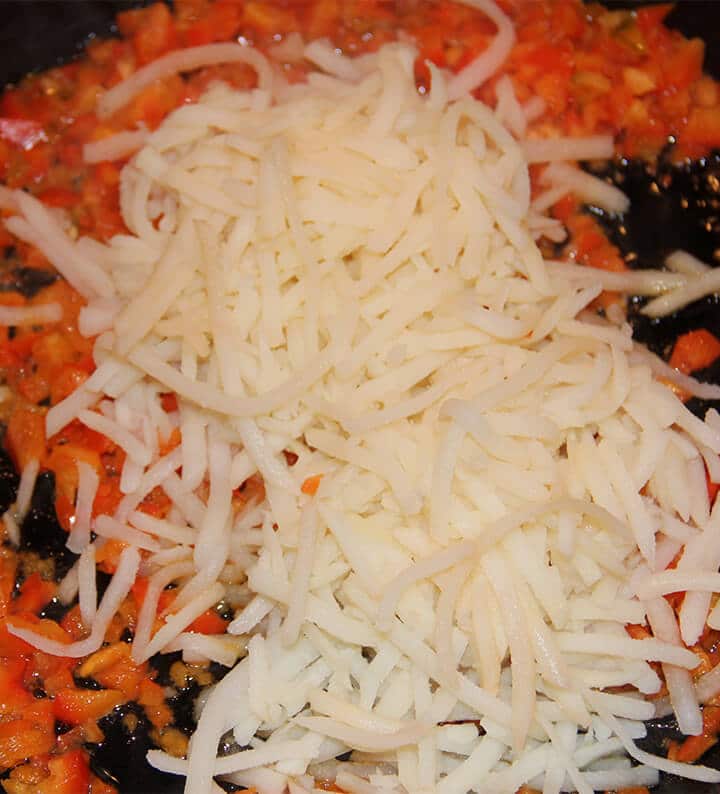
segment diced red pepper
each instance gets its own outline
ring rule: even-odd
[[[148,718],[156,729],[162,731],[166,726],[172,722],[172,713],[168,705],[163,688],[149,678],[145,677],[140,683],[138,701],[143,707]]]
[[[39,573],[35,572],[28,577],[23,583],[19,595],[15,600],[13,604],[13,611],[18,612],[27,612],[35,614],[39,612],[54,596],[57,588],[53,582],[43,580]]]
[[[705,50],[704,42],[698,38],[681,41],[672,54],[662,60],[662,65],[667,83],[676,89],[686,88],[701,77]]]
[[[225,632],[228,622],[219,615],[217,611],[213,609],[209,609],[193,621],[189,626],[187,630],[193,632],[209,635],[216,634],[221,634]]]
[[[706,479],[708,494],[709,501],[711,506],[713,505],[717,496],[718,490],[720,490],[720,484],[712,482],[709,473],[706,468]]]
[[[125,700],[122,692],[110,689],[94,690],[75,687],[61,690],[56,693],[54,700],[54,711],[56,719],[71,725],[80,725],[87,721],[95,721],[99,719]]]
[[[173,393],[163,393],[161,396],[161,404],[163,409],[166,413],[170,413],[174,412],[178,410],[178,403],[177,396]]]
[[[14,715],[19,716],[26,705],[32,701],[32,696],[28,693],[23,684],[27,661],[19,658],[3,658],[0,667],[0,717],[6,717]]]
[[[78,748],[64,752],[62,755],[53,758],[48,762],[49,776],[38,785],[37,790],[38,794],[87,794],[90,783],[90,772],[88,756],[84,750]]]
[[[316,474],[305,479],[301,486],[301,490],[304,494],[312,496],[316,493],[320,485],[323,474]]]
[[[213,42],[229,40],[236,36],[240,30],[243,19],[243,8],[241,4],[234,2],[215,2],[209,8],[205,15],[195,20],[191,26],[186,29],[184,36],[185,42],[190,46],[196,46]]]
[[[168,454],[180,445],[182,439],[180,430],[178,427],[174,427],[167,438],[160,441],[158,448],[160,457],[162,457]]]
[[[139,610],[141,608],[148,588],[148,581],[146,577],[138,576],[131,588],[132,595]],[[174,590],[163,590],[160,594],[157,611],[160,614],[171,605],[174,600],[176,595]]]
[[[62,643],[67,643],[71,642],[73,638],[65,631],[61,625],[54,621],[46,618],[40,618],[30,612],[14,613],[7,621],[15,627],[26,629],[34,632],[54,641]]]
[[[133,36],[133,44],[139,65],[146,64],[173,49],[177,46],[177,38],[173,18],[166,4],[159,1],[148,8],[138,11],[142,17],[142,21],[135,30]]]
[[[654,31],[660,26],[665,18],[673,9],[673,3],[665,3],[661,4],[643,6],[637,10],[636,15],[637,23],[640,29],[644,32]]]
[[[711,148],[720,146],[720,107],[696,107],[691,110],[687,125],[682,132],[683,141]]]
[[[11,604],[17,571],[17,559],[12,549],[0,547],[0,619],[8,614]]]
[[[703,731],[701,735],[688,737],[676,750],[673,760],[690,763],[697,761],[703,754],[718,742],[718,733],[720,729],[720,706],[705,706],[703,710]]]
[[[78,195],[70,189],[58,187],[52,187],[43,191],[38,197],[45,205],[62,208],[72,208],[78,201]]]
[[[104,687],[121,692],[124,700],[128,701],[136,699],[140,690],[140,685],[147,675],[146,665],[137,665],[127,658],[97,673],[92,676]]]
[[[76,364],[66,364],[53,379],[50,384],[50,399],[52,406],[66,398],[88,378],[89,374],[86,369]]]
[[[710,332],[704,329],[698,329],[679,336],[675,343],[671,357],[669,361],[670,365],[684,374],[688,374],[709,367],[720,355],[720,340]]]
[[[52,750],[55,742],[55,737],[51,721],[47,727],[41,725],[30,719],[16,719],[0,723],[0,769],[8,769],[29,758],[48,753]]]
[[[18,659],[24,656],[31,656],[35,649],[29,644],[9,632],[7,628],[8,619],[4,618],[0,620],[0,659]]]
[[[47,140],[42,125],[35,121],[26,119],[6,118],[0,117],[0,138],[1,138],[25,150],[30,150],[40,141]]]
[[[6,436],[6,445],[19,470],[22,471],[29,461],[34,459],[41,460],[45,452],[45,421],[42,413],[21,408],[14,411],[9,420]]]

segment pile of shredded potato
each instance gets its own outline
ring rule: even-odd
[[[720,546],[712,482],[720,481],[720,416],[711,410],[702,422],[681,403],[683,393],[716,399],[720,390],[675,371],[633,342],[617,293],[649,295],[646,314],[659,317],[717,290],[715,271],[681,251],[656,271],[595,270],[543,258],[541,246],[598,232],[567,206],[579,200],[619,214],[629,207],[623,192],[577,168],[575,161],[612,157],[614,136],[596,127],[552,129],[549,97],[517,87],[518,54],[526,31],[489,0],[476,0],[488,46],[455,73],[420,58],[412,42],[389,43],[356,58],[341,55],[326,39],[304,40],[295,32],[269,53],[242,43],[203,43],[154,58],[101,95],[94,116],[111,124],[158,87],[196,69],[239,69],[240,85],[208,78],[197,101],[170,112],[155,129],[122,129],[83,144],[85,168],[131,158],[113,177],[120,216],[114,232],[94,238],[42,192],[2,189],[0,197],[10,238],[45,258],[61,276],[54,298],[0,306],[0,322],[29,329],[72,322],[73,369],[41,413],[16,400],[8,432],[22,475],[4,522],[9,543],[19,544],[39,475],[48,466],[57,472],[58,514],[67,521],[67,549],[79,558],[52,593],[77,608],[62,628],[19,611],[2,625],[14,655],[59,660],[66,678],[51,695],[56,720],[67,714],[87,741],[95,719],[127,699],[144,699],[162,750],[147,756],[158,769],[186,776],[188,792],[212,792],[218,779],[264,791],[308,791],[322,778],[345,791],[433,791],[600,790],[656,784],[659,770],[718,783],[716,770],[652,756],[636,747],[647,719],[673,710],[685,735],[702,738],[718,686],[701,644],[720,623],[713,594],[720,591]],[[72,703],[74,659],[83,678],[119,666],[143,680],[148,658],[176,651],[190,666],[216,662],[232,670],[197,703],[198,726],[189,746],[176,738],[156,684],[115,680],[89,708]],[[11,786],[66,776],[69,763],[93,791],[103,790],[74,749],[48,764],[18,766]],[[628,65],[624,77],[642,98],[652,91]],[[96,566],[113,574],[99,600]],[[46,743],[8,764],[54,749]],[[27,662],[11,672],[21,689]],[[125,623],[132,642],[114,637]],[[518,2],[519,20],[534,16]],[[683,590],[682,603],[664,597]],[[229,740],[235,751],[217,757]]]

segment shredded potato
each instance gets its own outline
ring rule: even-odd
[[[13,277],[0,305],[9,497],[2,516],[6,542],[0,561],[0,730],[0,768],[9,794],[74,790],[109,794],[83,748],[103,741],[101,718],[133,700],[151,727],[150,765],[185,779],[189,794],[217,791],[217,779],[263,791],[309,791],[317,782],[349,792],[391,791],[496,792],[629,789],[656,785],[660,771],[718,783],[720,772],[694,763],[716,741],[716,593],[720,591],[717,491],[720,420],[714,411],[696,418],[682,402],[692,396],[716,400],[720,387],[690,377],[716,361],[720,342],[703,329],[679,338],[668,365],[631,340],[622,295],[648,295],[643,313],[656,319],[718,291],[710,265],[678,250],[662,269],[632,272],[580,203],[623,216],[630,204],[622,190],[578,168],[578,161],[656,155],[672,133],[678,156],[698,157],[720,143],[718,87],[702,73],[702,46],[662,27],[664,8],[612,13],[571,0],[401,4],[235,3],[180,0],[120,14],[118,40],[94,41],[79,60],[7,89],[0,100],[0,235]],[[673,709],[688,739],[660,759],[636,747],[645,720]],[[202,686],[192,744],[176,728],[165,695],[194,677]],[[48,509],[59,534],[47,562],[28,550],[33,523]],[[161,682],[148,660],[168,652],[181,655]],[[231,671],[214,687],[211,662]],[[52,601],[68,608],[60,621],[50,620]],[[99,594],[97,571],[111,576]],[[217,755],[230,735],[237,747]],[[56,738],[55,721],[72,729]]]

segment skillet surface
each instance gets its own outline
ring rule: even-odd
[[[613,240],[637,267],[657,267],[668,253],[680,247],[708,262],[720,265],[720,151],[690,167],[675,167],[662,160],[656,169],[632,160],[608,167],[606,172],[631,198],[631,212],[622,220],[600,217]],[[115,34],[113,20],[117,12],[130,7],[147,4],[147,0],[0,0],[0,86],[19,80],[25,73],[45,69],[76,56],[89,39]],[[107,741],[92,749],[94,771],[119,786],[120,794],[181,794],[184,779],[156,772],[147,765],[144,755],[151,745],[142,713],[130,705],[122,707],[101,722]],[[695,328],[706,328],[720,337],[720,299],[712,296],[660,321],[650,321],[638,314],[639,302],[630,307],[630,315],[636,337],[660,355],[668,357],[677,336]],[[666,22],[689,37],[700,36],[706,41],[706,70],[720,79],[720,0],[680,0]],[[647,738],[640,744],[648,751],[663,754],[668,741],[680,737],[673,718],[649,722]],[[720,786],[694,783],[665,774],[656,790],[657,794],[720,794]],[[184,691],[175,704],[178,721],[190,722],[195,691]],[[46,527],[56,521],[51,506],[42,503],[42,494],[38,494],[38,523]],[[720,383],[720,359],[704,372],[696,373],[699,378]],[[140,719],[137,729],[131,734],[123,726],[122,716],[134,710]],[[710,766],[720,767],[720,745],[710,750],[703,760]],[[605,0],[606,7],[627,8],[643,4],[637,0]],[[689,407],[701,414],[712,404],[693,399]],[[158,661],[160,684],[167,673],[170,658]]]

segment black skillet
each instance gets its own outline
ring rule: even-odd
[[[720,264],[720,152],[693,166],[673,167],[665,159],[653,170],[638,162],[615,163],[605,171],[630,195],[633,209],[622,221],[600,215],[600,219],[633,266],[657,267],[669,252],[681,247],[714,264]],[[19,79],[28,72],[45,69],[76,55],[90,37],[115,34],[113,19],[118,10],[146,4],[148,0],[0,0],[0,86]],[[176,794],[182,791],[182,779],[153,771],[143,759],[150,746],[148,724],[140,708],[132,704],[120,708],[101,722],[107,738],[103,745],[90,748],[95,772],[117,785],[121,794]],[[713,297],[694,303],[672,317],[651,322],[638,313],[639,301],[630,308],[636,337],[667,358],[677,335],[696,328],[706,328],[720,336],[720,299]],[[720,79],[720,0],[680,0],[666,22],[689,37],[700,36],[706,41],[706,70]],[[58,555],[62,553],[61,533],[53,509],[53,483],[45,476],[40,482],[24,532],[25,544]],[[644,749],[664,755],[668,740],[680,738],[673,719],[650,722]],[[664,775],[656,794],[720,794],[720,786],[693,783]],[[10,502],[18,479],[0,453],[0,502]],[[190,728],[193,689],[181,693],[174,704],[178,724]],[[702,762],[720,768],[720,745],[707,753]],[[698,376],[720,383],[720,361]],[[626,8],[642,4],[636,0],[605,0],[607,7]],[[160,683],[167,684],[168,658],[157,662]],[[139,726],[131,733],[125,726],[128,711],[135,714]],[[709,404],[691,400],[691,408],[703,414]]]

